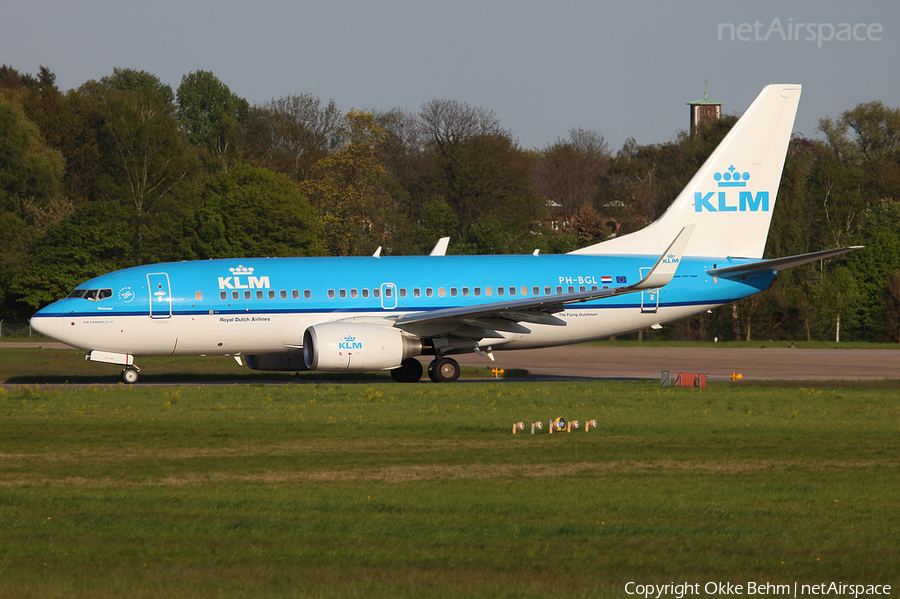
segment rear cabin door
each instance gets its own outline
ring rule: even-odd
[[[659,299],[659,289],[642,290],[641,294],[641,313],[656,313],[658,309]],[[640,267],[640,280],[650,271],[651,267]]]
[[[167,319],[171,317],[172,313],[172,304],[170,284],[167,273],[152,273],[147,275],[148,286],[150,297],[150,305],[149,314],[152,319]]]

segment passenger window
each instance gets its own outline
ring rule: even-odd
[[[580,286],[579,290],[582,292],[586,291],[587,290],[585,286]]]
[[[220,291],[220,299],[223,300],[227,300],[227,292],[225,291]]]
[[[551,295],[552,295],[552,290],[550,286],[545,286],[544,290],[544,294],[548,296]]]
[[[532,290],[532,294],[536,296],[540,295],[540,287],[536,286],[534,286]]]
[[[493,295],[493,291],[492,287],[486,287],[485,290],[485,295],[489,297]]]
[[[268,293],[268,298],[271,299],[275,299],[275,291],[273,290],[269,290]]]
[[[427,288],[426,289],[426,296],[428,297],[432,297],[433,295],[433,289],[429,287]]]
[[[384,292],[385,298],[389,298],[393,297],[393,288],[391,287],[385,287]]]
[[[467,287],[463,287],[462,290],[462,295],[465,297],[469,296],[469,288]]]
[[[311,290],[307,289],[305,290],[304,291],[304,298],[306,299],[310,299],[311,297]]]
[[[202,301],[203,297],[203,295],[202,291],[198,291],[196,292],[195,293],[195,301]]]
[[[440,297],[444,297],[446,296],[446,292],[445,288],[441,287],[439,287],[438,290],[438,294]]]
[[[598,289],[599,288],[595,285],[592,285],[591,287],[591,291],[597,291]]]
[[[401,298],[405,298],[407,296],[407,292],[406,288],[400,288],[399,290],[399,294]]]
[[[296,290],[292,290],[292,299],[299,299],[299,291],[295,289]]]
[[[373,297],[376,298],[380,298],[380,289],[378,288],[374,288],[372,291]]]
[[[452,297],[456,297],[457,295],[457,288],[453,287],[452,286],[450,290],[450,294]]]
[[[363,298],[368,298],[369,296],[369,290],[366,288],[365,288],[361,290],[361,294]]]
[[[264,295],[262,290],[257,290],[256,293],[256,299],[260,300],[263,299]]]
[[[516,288],[514,287],[510,287],[509,290],[509,295],[514,296],[516,295]]]
[[[559,295],[563,294],[563,287],[561,286],[557,286],[556,289],[556,294]]]
[[[287,291],[285,290],[281,290],[280,293],[280,298],[283,299],[287,299]]]
[[[481,288],[479,287],[475,287],[474,290],[474,295],[476,296],[480,296],[481,294]]]
[[[358,291],[355,289],[351,289],[350,294],[351,298],[357,298],[358,296]]]
[[[249,300],[251,299],[251,292],[248,290],[244,292],[244,299]]]
[[[329,289],[327,293],[329,299],[334,299],[335,297],[335,292],[333,289]]]
[[[420,288],[416,287],[418,288],[414,288],[413,293],[414,297],[418,297],[417,298],[421,296],[421,292]]]
[[[240,292],[238,291],[233,291],[232,294],[232,299],[234,300],[238,300],[240,297]]]
[[[345,289],[340,289],[339,292],[339,296],[341,299],[345,299],[347,297],[347,293]]]
[[[574,286],[568,286],[568,293],[574,293],[575,289]]]
[[[502,287],[498,287],[497,290],[497,295],[499,296],[503,296],[505,292],[505,289]]]

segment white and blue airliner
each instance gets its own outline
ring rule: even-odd
[[[433,382],[456,381],[461,368],[451,355],[474,351],[492,358],[493,351],[554,346],[607,338],[697,314],[768,289],[779,270],[852,250],[844,248],[771,260],[762,257],[801,91],[800,85],[770,85],[765,88],[662,216],[642,230],[561,255],[445,256],[442,247],[429,256],[305,258],[243,258],[144,265],[110,273],[86,281],[64,298],[38,311],[30,321],[38,332],[86,351],[86,359],[123,365],[122,380],[129,384],[138,380],[137,356],[230,356],[256,370],[390,371],[397,382],[417,382],[425,371],[417,356],[433,356],[426,371]]]

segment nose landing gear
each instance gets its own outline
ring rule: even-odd
[[[129,365],[123,370],[121,374],[121,381],[127,384],[132,384],[136,383],[139,377],[139,369],[133,365]]]

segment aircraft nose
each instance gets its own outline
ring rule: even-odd
[[[64,318],[58,316],[41,315],[42,310],[36,313],[30,320],[31,328],[42,335],[59,341],[63,341],[63,322]]]

